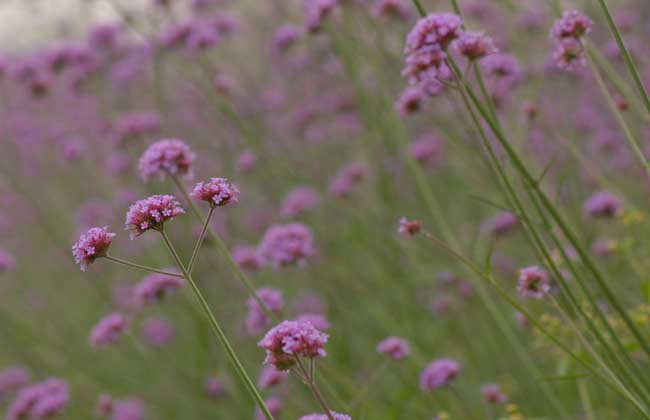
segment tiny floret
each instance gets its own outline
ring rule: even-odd
[[[94,227],[90,229],[85,233],[81,235],[79,239],[72,247],[72,253],[76,263],[80,265],[81,270],[83,271],[98,258],[104,257],[108,251],[116,234],[108,231],[108,227],[104,226],[105,227]]]

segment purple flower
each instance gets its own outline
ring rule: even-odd
[[[265,400],[265,404],[270,412],[274,417],[279,416],[283,408],[283,404],[282,400],[276,397],[271,397]],[[258,406],[255,411],[255,420],[264,420],[267,418]]]
[[[305,263],[307,259],[315,254],[312,234],[308,227],[300,223],[291,223],[291,224],[271,226],[264,235],[259,246],[259,253],[266,262],[277,268],[294,264],[300,265]]]
[[[420,111],[425,100],[426,96],[421,86],[408,86],[402,93],[395,104],[395,108],[399,115],[403,117]]]
[[[10,271],[14,270],[16,266],[16,262],[13,256],[6,251],[0,250],[0,274]],[[73,250],[74,252],[74,247]]]
[[[145,320],[142,326],[142,335],[150,345],[159,347],[166,345],[172,341],[176,334],[175,328],[171,323],[164,319],[159,317],[152,317]]]
[[[141,177],[145,180],[149,180],[155,177],[163,178],[167,175],[185,175],[190,173],[192,163],[195,157],[186,143],[178,139],[164,139],[151,144],[144,152],[139,161],[139,170]]]
[[[484,225],[485,230],[493,237],[500,237],[505,235],[511,232],[519,226],[519,221],[518,217],[514,214],[510,212],[505,211],[500,213],[494,217],[486,221]]]
[[[410,236],[414,236],[420,232],[422,228],[422,222],[418,220],[409,220],[405,217],[401,217],[399,221],[398,233],[405,234]]]
[[[160,128],[161,123],[158,114],[148,111],[150,112],[135,112],[123,115],[116,121],[114,130],[116,139],[120,143],[139,138],[145,135],[149,135],[157,132]]]
[[[285,52],[298,40],[301,35],[300,29],[292,25],[283,25],[277,30],[273,39],[272,48],[274,52],[279,53]]]
[[[229,204],[238,202],[239,190],[225,178],[217,178],[215,177],[206,182],[200,182],[196,184],[191,193],[192,197],[198,200],[207,202],[212,206],[224,206]]]
[[[411,12],[407,3],[403,0],[378,0],[373,7],[372,12],[374,16],[380,17],[393,18],[399,20],[408,20],[411,16]]]
[[[233,249],[232,254],[233,259],[238,266],[243,269],[253,270],[257,270],[261,268],[264,264],[264,259],[260,255],[256,247],[241,245],[243,246],[238,246]]]
[[[481,387],[481,392],[486,402],[493,404],[503,404],[507,402],[508,398],[506,394],[502,391],[500,385],[496,384],[486,384]]]
[[[132,231],[131,238],[139,236],[150,229],[159,230],[163,228],[164,223],[185,212],[176,198],[170,195],[154,195],[145,199],[139,200],[130,206],[126,216],[126,229]]]
[[[331,326],[330,322],[325,318],[325,316],[319,313],[312,313],[306,312],[308,313],[301,313],[294,319],[299,322],[308,322],[312,324],[316,328],[320,330],[329,330]]]
[[[104,417],[109,415],[112,413],[114,404],[113,398],[109,394],[103,393],[99,395],[99,396],[95,406],[95,410],[96,416],[100,417]]]
[[[469,60],[477,60],[494,53],[498,51],[497,50],[491,38],[480,32],[464,32],[456,42],[458,52]]]
[[[363,162],[351,162],[340,169],[329,185],[329,192],[336,197],[346,197],[356,185],[360,184],[368,175],[369,169]]]
[[[80,265],[81,270],[83,271],[98,258],[104,257],[108,251],[116,234],[108,231],[108,226],[103,227],[96,227],[89,229],[86,233],[81,235],[79,239],[72,247],[72,253],[76,263]]]
[[[138,399],[128,399],[124,400],[118,400],[114,402],[113,412],[109,420],[144,420],[146,413],[145,407],[143,403]]]
[[[398,337],[390,336],[380,342],[377,347],[377,352],[379,353],[388,355],[391,359],[398,360],[403,359],[409,355],[411,350],[409,343],[405,340]]]
[[[556,40],[559,40],[567,38],[573,38],[578,39],[588,34],[591,30],[593,23],[590,19],[580,12],[576,10],[571,11],[565,11],[560,18],[555,21],[551,30],[551,37]]]
[[[264,363],[273,365],[279,370],[287,370],[293,366],[296,362],[296,357],[309,358],[318,358],[326,356],[324,347],[328,340],[328,335],[320,331],[308,322],[285,321],[272,328],[257,345],[266,350],[266,358]]]
[[[445,358],[432,361],[422,372],[420,378],[420,388],[425,391],[430,391],[447,386],[456,378],[460,371],[460,366],[458,362],[452,359]]]
[[[270,365],[265,365],[261,370],[257,384],[260,389],[267,389],[277,385],[282,382],[288,377],[288,373],[284,371],[277,370],[274,366]]]
[[[90,333],[89,339],[90,343],[93,347],[102,347],[117,342],[127,329],[129,325],[128,321],[124,315],[120,313],[112,313],[99,321],[93,328]]]
[[[531,266],[521,269],[520,271],[517,289],[520,295],[527,298],[541,299],[549,292],[551,287],[548,273],[543,269],[537,266]]]
[[[309,33],[313,33],[317,32],[321,29],[324,22],[335,10],[338,5],[338,0],[303,0],[305,13],[305,25]]]
[[[166,297],[174,293],[185,284],[184,279],[177,277],[156,273],[153,273],[148,275],[141,281],[132,288],[133,297],[138,304],[145,305],[161,301]]]
[[[312,188],[307,186],[299,186],[292,189],[286,196],[283,202],[280,213],[285,218],[294,218],[316,207],[320,202],[320,196],[319,192]]]
[[[0,372],[0,403],[8,395],[17,391],[28,384],[31,379],[31,375],[25,368],[17,366],[7,368]]]
[[[69,402],[69,392],[67,383],[61,379],[51,378],[42,382],[31,385],[22,389],[8,408],[6,413],[5,420],[21,420],[27,418],[38,420],[43,420],[53,416],[66,408]]]
[[[271,320],[268,317],[265,312],[260,306],[257,299],[250,297],[246,302],[248,310],[245,322],[246,328],[250,335],[256,335],[260,333],[269,326]],[[268,310],[277,315],[279,315],[283,309],[284,303],[282,293],[280,290],[269,288],[261,288],[256,291],[256,295],[262,302]]]
[[[442,142],[439,136],[434,133],[429,133],[413,142],[410,147],[410,154],[416,161],[422,165],[434,165],[442,159]]]
[[[205,389],[208,397],[213,398],[217,398],[225,394],[225,388],[223,384],[219,378],[215,376],[210,376],[212,377],[207,378],[205,384]]]
[[[584,212],[588,215],[595,218],[613,218],[619,215],[622,211],[622,204],[615,196],[607,192],[602,191],[594,193],[594,194],[584,202],[583,207]]]
[[[586,66],[586,60],[582,44],[574,38],[565,38],[557,41],[552,57],[554,62],[559,69],[570,71],[575,71]]]
[[[440,13],[438,14],[431,14],[419,20],[406,38],[405,52],[405,67],[402,73],[408,80],[411,85],[417,85],[437,78],[442,68],[446,68],[444,62],[447,57],[447,48],[449,44],[460,36],[462,21],[460,17],[451,13]]]

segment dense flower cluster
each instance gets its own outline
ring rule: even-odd
[[[108,231],[108,227],[95,227],[90,229],[85,233],[81,235],[79,239],[72,247],[72,253],[76,263],[80,265],[82,271],[84,270],[98,258],[104,257],[109,249],[116,234]]]
[[[377,349],[379,353],[388,355],[391,358],[397,360],[402,359],[406,357],[410,354],[411,349],[409,343],[405,340],[401,338],[391,336],[383,340],[378,344]]]
[[[196,184],[191,193],[192,197],[198,200],[207,202],[212,206],[224,206],[229,204],[238,202],[239,190],[225,178],[217,178],[215,177],[206,182],[200,182]]]
[[[269,326],[270,320],[256,298],[250,297],[246,303],[248,310],[245,322],[246,328],[250,335],[256,335],[262,332],[265,328]],[[278,315],[280,314],[283,308],[284,304],[282,293],[280,290],[269,288],[261,288],[256,291],[257,296],[269,311]]]
[[[470,60],[477,60],[482,58],[497,51],[491,38],[480,32],[464,32],[459,38],[456,45],[460,54]]]
[[[94,326],[90,333],[89,339],[90,343],[93,347],[102,347],[117,342],[122,336],[127,329],[129,325],[127,318],[122,313],[112,313],[100,320],[96,326]]]
[[[160,301],[169,295],[174,293],[185,284],[184,279],[177,277],[157,273],[153,273],[148,275],[142,280],[134,286],[132,291],[134,299],[138,304],[143,305],[154,303]]]
[[[593,22],[579,11],[574,10],[565,12],[554,24],[551,30],[551,37],[555,44],[555,49],[553,53],[553,57],[554,61],[559,68],[567,70],[574,70],[584,66],[586,61],[582,42],[582,38],[590,32]]]
[[[313,243],[313,236],[308,227],[300,223],[293,223],[284,225],[274,225],[267,230],[259,246],[259,255],[268,263],[277,268],[294,264],[304,264],[308,258],[314,255],[315,251]]]
[[[551,285],[548,273],[543,269],[537,266],[531,266],[521,269],[520,271],[517,289],[520,295],[527,298],[540,299],[550,292]]]
[[[619,199],[610,193],[603,191],[595,193],[584,202],[583,208],[585,213],[589,216],[596,218],[613,218],[621,214],[622,210],[622,205]]]
[[[126,216],[126,228],[132,231],[131,238],[136,237],[151,229],[158,230],[162,228],[164,223],[185,212],[176,198],[170,195],[154,195],[145,199],[139,200],[130,206]]]
[[[176,175],[181,176],[190,173],[192,163],[195,157],[186,143],[178,139],[164,139],[151,144],[144,152],[139,161],[139,169],[141,177],[146,181],[155,177],[163,178],[168,175]]]
[[[318,358],[326,356],[326,352],[324,348],[328,340],[328,335],[320,331],[307,322],[288,321],[285,321],[272,328],[258,344],[261,348],[265,349],[266,353],[265,364],[270,364],[275,366],[279,370],[285,371],[292,367],[296,362],[296,358]]]
[[[420,386],[424,391],[429,391],[448,386],[458,375],[460,371],[460,364],[455,360],[447,358],[443,358],[434,361],[427,366],[422,372],[420,378]]]
[[[68,385],[65,381],[55,378],[51,378],[42,382],[31,385],[22,389],[8,408],[5,418],[7,420],[20,420],[28,418],[34,420],[44,420],[53,417],[62,411],[68,406],[69,400],[69,394]]]

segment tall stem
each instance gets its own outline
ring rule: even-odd
[[[269,409],[250,378],[225,334],[213,313],[202,293],[185,267],[165,231],[161,229],[160,233],[171,255],[178,267],[183,273],[197,298],[214,332],[220,341],[236,371],[244,383],[247,389],[267,420],[275,420]]]
[[[333,415],[331,410],[325,400],[322,394],[315,381],[314,371],[313,366],[313,359],[310,363],[310,369],[308,370],[304,365],[302,361],[299,357],[296,357],[297,363],[302,374],[308,387],[317,401],[318,403],[325,412],[325,414],[329,420],[336,420]]]
[[[211,205],[209,212],[206,218],[201,231],[194,248],[187,270],[190,275],[193,271],[193,267],[195,263],[200,249],[204,240],[206,232],[215,209],[215,205]]]

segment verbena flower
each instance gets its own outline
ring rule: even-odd
[[[90,333],[89,339],[90,343],[93,347],[102,347],[117,342],[122,336],[128,328],[129,324],[127,319],[122,313],[112,313],[99,321],[93,328]]]
[[[308,258],[314,255],[315,251],[313,243],[313,236],[310,229],[302,223],[292,223],[291,224],[271,226],[266,232],[259,246],[259,253],[264,259],[268,263],[277,268],[289,265],[298,264],[304,264]]]
[[[126,228],[132,231],[131,237],[133,238],[141,235],[150,229],[159,230],[163,228],[164,223],[185,212],[176,198],[170,195],[154,195],[145,199],[139,200],[130,206],[126,216]]]
[[[455,360],[447,358],[443,358],[434,361],[427,366],[422,372],[420,376],[420,386],[422,390],[429,391],[448,386],[458,375],[460,371],[460,364]]]
[[[377,352],[387,355],[391,358],[395,360],[399,360],[404,358],[409,355],[411,350],[409,343],[405,340],[398,337],[390,336],[380,342],[377,347]]]
[[[496,237],[500,237],[505,235],[511,232],[516,229],[519,225],[519,221],[518,217],[514,214],[510,212],[504,211],[489,219],[484,223],[484,228],[489,235]]]
[[[96,227],[90,229],[85,233],[81,235],[79,239],[72,247],[72,253],[76,263],[80,265],[81,270],[85,271],[88,266],[93,263],[96,259],[104,257],[108,251],[116,234],[108,231],[108,226]]]
[[[273,365],[267,365],[262,367],[259,376],[257,383],[259,388],[263,390],[270,388],[279,384],[285,380],[288,376],[288,372],[277,370]]]
[[[109,420],[144,420],[146,415],[146,408],[142,401],[138,399],[126,399],[124,400],[118,400],[114,402],[113,412]]]
[[[69,393],[68,384],[63,380],[56,378],[50,378],[42,382],[31,385],[24,388],[19,392],[7,409],[6,413],[5,420],[22,420],[27,418],[37,420],[43,420],[54,416],[66,408],[69,402]]]
[[[155,303],[174,293],[185,284],[185,280],[181,278],[157,273],[152,273],[147,276],[132,288],[133,297],[136,302],[141,305],[145,305]]]
[[[325,414],[311,414],[299,418],[298,420],[328,420],[328,416]],[[331,411],[330,413],[334,418],[336,420],[352,420],[352,417],[346,414],[336,413],[338,412]]]
[[[13,366],[0,371],[0,402],[4,401],[4,398],[20,389],[28,384],[31,379],[31,375],[27,369],[19,366]]]
[[[294,218],[316,207],[320,202],[320,193],[313,188],[306,186],[299,186],[294,188],[288,193],[283,201],[280,212],[281,216],[285,218]]]
[[[220,379],[216,376],[212,376],[207,378],[205,384],[205,390],[208,397],[212,398],[216,398],[222,396],[225,392],[225,388],[223,384]]]
[[[619,199],[612,194],[604,191],[600,191],[595,193],[584,202],[583,207],[585,213],[590,216],[596,218],[613,218],[621,214],[622,210],[622,205]]]
[[[297,362],[296,358],[307,358],[312,359],[326,356],[326,352],[324,348],[328,340],[328,335],[320,331],[308,322],[284,321],[269,330],[263,339],[257,345],[266,350],[266,355],[265,364],[270,364],[283,371],[290,369]]]
[[[186,143],[178,139],[164,139],[151,144],[144,152],[139,161],[139,171],[141,176],[145,181],[157,177],[161,179],[170,174],[180,176],[185,175],[190,173],[195,156]]]
[[[233,259],[238,266],[243,269],[252,270],[257,270],[261,268],[264,264],[264,260],[256,247],[240,245],[233,249],[232,254]]]
[[[588,34],[591,30],[593,23],[590,19],[580,12],[576,10],[565,11],[560,18],[555,21],[551,30],[551,35],[553,39],[558,40],[566,38],[580,38]]]
[[[209,181],[196,183],[191,193],[192,197],[198,200],[207,202],[212,206],[224,206],[229,204],[238,202],[239,193],[240,193],[237,187],[224,178],[212,177]]]
[[[550,279],[547,272],[543,269],[537,266],[532,266],[521,269],[520,271],[517,289],[520,295],[527,298],[540,299],[550,292],[551,286]]]
[[[269,411],[274,417],[279,416],[283,408],[283,404],[282,400],[276,397],[270,397],[265,400],[265,404]],[[258,406],[255,411],[255,420],[264,420],[267,418]]]
[[[316,328],[320,330],[326,330],[330,329],[331,325],[329,321],[325,316],[320,313],[313,313],[305,312],[307,313],[302,313],[295,317],[295,320],[299,322],[308,322],[312,324]]]
[[[464,32],[458,39],[456,42],[456,46],[460,54],[470,60],[479,60],[486,56],[498,52],[491,38],[483,33],[481,32]]]
[[[585,65],[586,61],[584,50],[581,40],[585,36],[590,32],[593,25],[593,22],[579,11],[565,11],[560,19],[556,20],[551,30],[551,37],[555,44],[555,48],[553,54],[554,61],[559,68],[566,70],[575,70]]]
[[[504,404],[508,401],[508,397],[502,390],[499,384],[486,384],[481,387],[481,392],[486,402],[493,404]]]
[[[176,337],[176,331],[173,325],[168,321],[160,317],[150,317],[143,322],[142,327],[142,335],[150,345],[158,347],[167,345]]]
[[[248,310],[245,322],[246,328],[250,335],[256,335],[260,333],[269,326],[270,320],[258,302],[254,297],[250,297],[246,302]],[[256,291],[256,295],[264,304],[268,310],[278,315],[280,314],[284,306],[284,302],[282,292],[279,290],[271,288],[261,288]]]
[[[16,261],[14,257],[9,253],[3,250],[0,250],[0,274],[14,270],[16,266]]]
[[[372,8],[372,14],[377,17],[383,17],[401,20],[408,20],[412,15],[409,5],[403,0],[378,0]]]
[[[428,133],[413,142],[410,146],[409,150],[411,155],[420,165],[433,166],[440,162],[443,157],[443,148],[441,139],[436,133]]]
[[[321,29],[325,21],[336,9],[338,5],[338,0],[303,0],[305,13],[305,25],[308,31],[312,33],[317,32]]]
[[[399,221],[398,233],[407,234],[405,235],[413,236],[417,234],[421,231],[422,227],[422,222],[418,220],[409,220],[405,217],[401,217]]]

